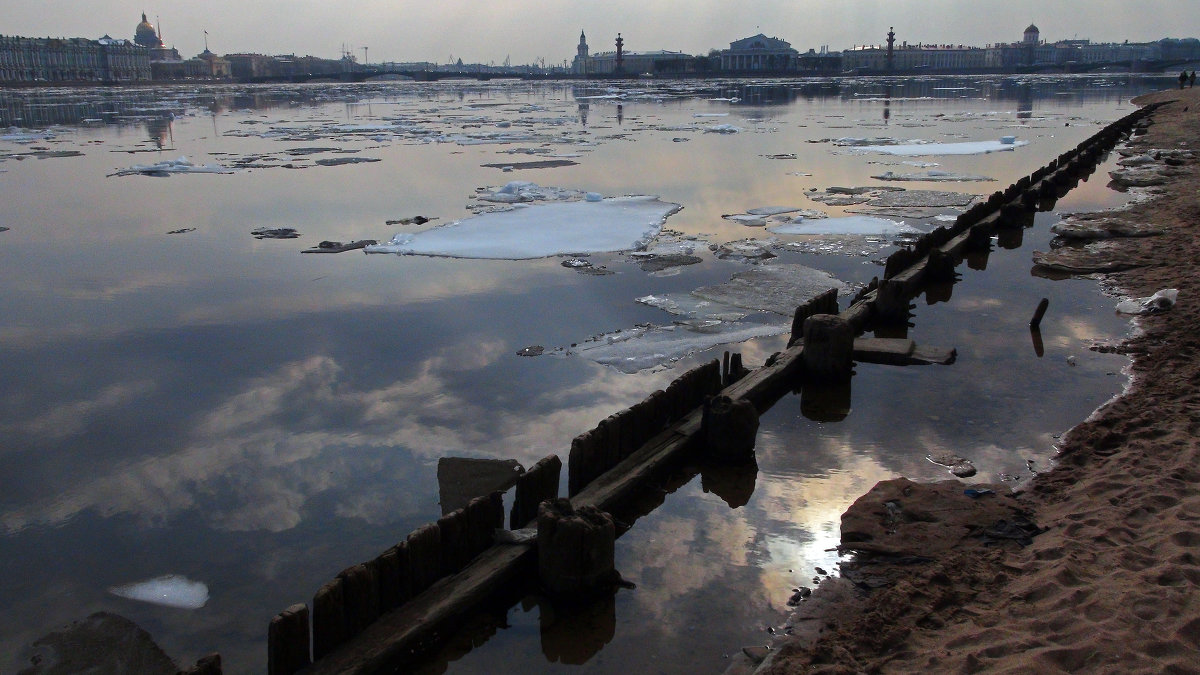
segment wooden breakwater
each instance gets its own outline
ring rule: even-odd
[[[763,367],[747,372],[736,353],[697,367],[629,409],[614,414],[572,441],[567,469],[571,505],[613,510],[664,470],[698,448],[705,401],[715,395],[748,401],[762,413],[812,370],[813,348],[806,357],[804,335],[823,317],[848,326],[853,346],[842,345],[857,360],[889,363],[930,362],[916,357],[911,341],[853,340],[870,326],[908,320],[911,299],[928,284],[954,280],[956,266],[971,249],[986,249],[995,232],[1029,225],[1036,210],[1045,210],[1093,170],[1108,152],[1158,107],[1154,104],[1130,113],[1043,167],[962,213],[952,225],[934,230],[888,257],[882,277],[873,279],[840,313],[835,290],[820,295],[796,309],[787,350],[773,355]],[[454,629],[456,620],[536,572],[535,542],[494,544],[494,531],[503,528],[504,514],[500,492],[476,498],[469,505],[417,530],[373,560],[348,568],[317,590],[310,605],[295,604],[273,618],[268,628],[268,672],[272,674],[387,672],[412,659]],[[514,529],[534,521],[540,502],[557,497],[562,462],[553,455],[538,462],[517,481],[509,522]]]

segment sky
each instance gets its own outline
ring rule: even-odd
[[[581,30],[587,33],[590,52],[611,51],[617,33],[622,33],[627,51],[669,50],[701,55],[758,32],[787,41],[802,52],[828,45],[833,51],[883,42],[890,26],[895,28],[898,42],[984,45],[1019,41],[1030,22],[1038,26],[1044,40],[1083,38],[1101,42],[1143,42],[1168,37],[1200,37],[1200,7],[1191,0],[751,0],[745,4],[721,0],[287,0],[0,0],[0,34],[33,37],[131,38],[143,12],[160,31],[161,38],[187,58],[205,49],[205,30],[210,50],[220,54],[239,52],[310,55],[337,59],[345,48],[360,61],[447,61],[452,57],[468,63],[534,63],[559,64],[574,57]]]

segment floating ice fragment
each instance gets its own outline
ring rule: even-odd
[[[203,607],[209,599],[208,587],[204,583],[190,580],[186,576],[170,574],[143,581],[109,588],[109,592],[120,597],[164,606],[187,609],[197,609]]]
[[[644,370],[664,366],[696,352],[724,344],[733,344],[756,338],[784,334],[790,327],[782,323],[774,324],[729,325],[718,322],[701,322],[694,325],[685,323],[669,326],[644,325],[600,336],[578,344],[571,351],[603,365],[611,366],[622,372],[631,374]]]
[[[511,210],[479,215],[415,234],[397,234],[390,242],[366,247],[365,252],[496,259],[532,259],[567,254],[625,251],[643,248],[659,231],[667,218],[681,209],[680,205],[661,201],[652,195],[603,199],[599,202],[578,201],[520,206]]]
[[[1018,141],[1014,139],[1010,144],[1000,141],[982,141],[951,143],[916,143],[892,145],[869,145],[854,147],[855,152],[871,152],[903,156],[962,155],[983,154],[1001,151],[1012,151],[1017,147],[1027,145],[1029,141]]]
[[[907,173],[899,174],[889,171],[871,177],[878,180],[895,181],[947,182],[979,182],[994,181],[995,179],[987,176],[957,173],[944,171],[931,170],[926,172],[916,173]]]
[[[725,214],[721,218],[749,227],[762,227],[766,225],[766,219],[762,216],[750,214]]]
[[[800,211],[800,207],[786,206],[765,206],[748,209],[746,213],[754,215],[769,216]]]
[[[727,124],[721,124],[704,128],[705,133],[733,134],[741,132],[742,128]]]
[[[825,235],[879,235],[916,234],[922,231],[907,225],[902,221],[869,216],[847,216],[843,217],[814,219],[806,218],[799,218],[790,223],[768,228],[772,232],[779,234]]]
[[[798,306],[831,288],[836,288],[841,293],[850,289],[846,284],[827,272],[796,264],[761,265],[735,274],[725,283],[700,288],[691,291],[694,296],[712,302],[745,309],[770,312],[790,317]]]
[[[181,157],[175,160],[166,160],[148,165],[135,165],[125,169],[121,169],[109,176],[137,175],[166,176],[171,174],[186,173],[209,173],[226,174],[235,173],[234,169],[215,164],[205,165],[195,165],[185,157]]]

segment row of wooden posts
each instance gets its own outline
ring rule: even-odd
[[[953,280],[958,253],[971,249],[987,249],[992,231],[1005,228],[1018,228],[1030,223],[1033,211],[1046,209],[1084,178],[1093,173],[1101,160],[1121,139],[1149,122],[1145,119],[1163,104],[1155,103],[1133,111],[1002,191],[998,191],[958,216],[953,225],[940,227],[924,235],[911,246],[897,250],[886,259],[882,278],[876,277],[852,299],[851,309],[844,313],[859,330],[868,318],[883,321],[902,321],[907,319],[910,299],[927,283]]]
[[[1078,146],[960,215],[953,225],[926,234],[911,247],[898,250],[887,259],[882,280],[876,277],[839,315],[836,291],[831,289],[796,308],[788,347],[805,344],[805,369],[815,376],[825,369],[849,368],[853,338],[870,319],[906,318],[909,300],[925,282],[953,279],[957,251],[975,245],[986,245],[991,229],[1018,223],[1042,202],[1055,199],[1082,177],[1092,173],[1102,156],[1158,106],[1147,106],[1121,118]],[[403,605],[442,578],[462,571],[474,558],[493,545],[495,530],[505,527],[502,494],[497,491],[412,532],[407,538],[370,561],[349,567],[315,592],[311,605],[295,604],[272,618],[268,631],[268,672],[272,675],[289,675],[303,670],[364,630],[381,615]],[[726,353],[724,359],[711,361],[681,375],[667,387],[572,439],[568,464],[568,491],[573,497],[662,432],[710,401],[747,374],[739,355]],[[568,508],[557,499],[562,463],[555,454],[539,461],[517,480],[509,522],[510,529],[529,527],[538,517],[539,506],[548,501]]]

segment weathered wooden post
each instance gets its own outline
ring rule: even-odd
[[[556,455],[551,455],[538,461],[522,476],[518,479],[515,490],[515,494],[510,516],[510,529],[523,528],[537,517],[539,504],[543,501],[556,498],[558,494],[562,463]]]
[[[468,555],[466,564],[492,546],[494,538],[494,531],[504,527],[504,515],[503,493],[498,490],[489,494],[475,498],[467,506],[465,510],[467,525]]]
[[[939,248],[930,249],[925,270],[925,280],[930,283],[951,282],[956,281],[956,274],[955,270],[957,262],[953,255],[943,251]]]
[[[611,586],[616,581],[615,562],[615,525],[608,514],[591,505],[575,509],[568,499],[559,498],[542,502],[538,516],[538,568],[542,586],[552,597],[569,601],[591,597]]]
[[[268,628],[268,675],[292,675],[310,664],[309,611],[306,605],[299,603],[287,608],[272,619]]]
[[[442,517],[436,522],[440,532],[441,554],[441,576],[448,576],[461,570],[472,557],[469,550],[468,525],[464,509],[459,509]]]
[[[840,379],[849,375],[852,367],[854,332],[848,321],[837,315],[819,314],[808,318],[805,322],[803,330],[804,340],[803,360],[806,375],[818,379]]]
[[[436,524],[428,524],[410,533],[406,540],[409,555],[407,575],[411,584],[411,591],[414,596],[424,591],[442,576],[441,547],[441,532]]]
[[[408,583],[407,573],[408,567],[408,553],[406,541],[383,552],[376,560],[376,566],[379,574],[380,608],[381,613],[392,609],[406,602],[411,596],[411,590]]]
[[[380,594],[379,589],[378,571],[373,565],[357,564],[342,571],[338,576],[342,580],[344,613],[347,638],[357,635],[378,618]]]
[[[335,578],[321,587],[314,596],[312,606],[312,643],[313,659],[318,660],[331,652],[347,639],[345,620],[343,579]]]
[[[874,316],[884,322],[906,323],[910,315],[911,304],[904,284],[891,279],[880,280],[876,293],[876,297],[873,305],[874,309]]]
[[[757,411],[750,401],[741,398],[734,400],[727,396],[721,395],[711,399],[704,405],[701,426],[701,434],[706,455],[718,461],[733,463],[742,463],[753,459],[759,421]]]

